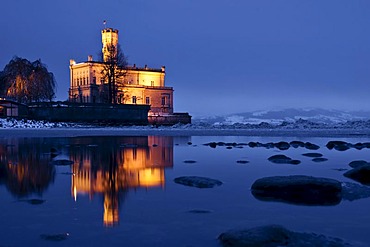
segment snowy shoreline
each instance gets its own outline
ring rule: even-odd
[[[301,119],[291,122],[285,122],[278,124],[273,124],[264,122],[259,124],[245,124],[241,123],[227,124],[216,124],[200,122],[192,124],[182,125],[180,124],[172,126],[118,126],[103,124],[93,124],[67,123],[60,122],[56,123],[41,121],[26,120],[4,119],[0,119],[0,137],[63,137],[86,136],[148,136],[152,135],[157,136],[260,136],[283,137],[340,137],[345,138],[352,137],[365,138],[370,137],[370,121],[349,121],[342,123],[320,124]]]
[[[281,137],[327,137],[350,138],[370,138],[370,129],[286,129],[194,129],[185,129],[166,127],[155,128],[146,126],[145,127],[137,126],[125,127],[80,128],[76,127],[60,128],[16,128],[0,129],[0,137],[66,137],[89,136],[258,136]]]

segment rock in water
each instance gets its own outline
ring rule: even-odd
[[[315,158],[311,160],[314,162],[324,162],[328,160],[327,158],[319,157],[320,158]]]
[[[62,241],[67,239],[69,235],[69,233],[62,233],[60,234],[44,234],[40,235],[41,238],[48,241],[55,241],[57,242]]]
[[[369,163],[367,161],[363,160],[356,160],[349,163],[349,165],[350,167],[355,168],[365,165],[369,165]]]
[[[251,188],[253,196],[260,200],[267,201],[277,201],[294,204],[303,205],[337,205],[341,200],[341,194],[342,188],[340,182],[333,179],[312,177],[310,176],[301,176],[297,175],[295,176],[283,176],[267,177],[256,180],[253,184]]]
[[[224,247],[279,247],[283,246],[288,247],[311,247],[315,246],[338,247],[351,246],[351,245],[338,238],[333,238],[313,233],[300,233],[291,231],[279,225],[269,225],[265,226],[241,230],[231,230],[220,235],[218,239]]]
[[[213,211],[207,210],[198,209],[195,209],[187,211],[190,213],[197,214],[208,214],[212,212]]]
[[[288,242],[290,236],[290,232],[286,229],[281,226],[277,225],[268,225],[270,226],[258,227],[245,230],[232,230],[221,234],[218,239],[220,240],[223,246],[228,247],[235,247],[233,246],[242,247],[253,246],[257,247],[261,246],[285,246]]]
[[[288,150],[290,148],[290,144],[286,142],[282,141],[281,142],[275,143],[274,146],[280,150]]]
[[[246,160],[245,160],[237,160],[236,163],[241,164],[246,164],[250,162]]]
[[[180,184],[187,186],[195,187],[200,188],[213,188],[213,187],[222,185],[222,182],[218,180],[204,177],[192,176],[182,176],[184,177],[179,177],[174,179],[174,182]]]
[[[326,146],[330,150],[334,148],[335,150],[339,151],[343,151],[347,150],[353,146],[349,143],[342,141],[329,141]]]
[[[308,142],[305,143],[305,148],[311,150],[316,150],[320,148],[318,145]]]
[[[293,148],[304,147],[305,146],[304,142],[300,141],[291,141],[290,144]]]
[[[320,153],[305,153],[301,155],[308,157],[317,158],[324,156]]]
[[[336,146],[342,146],[340,145],[344,146],[347,145],[347,142],[341,141],[329,141],[326,145],[327,148],[331,150],[332,149]]]
[[[370,185],[370,165],[363,165],[346,172],[345,174],[344,172],[344,176],[352,179],[365,185]]]
[[[194,160],[185,160],[182,162],[189,164],[193,164],[197,162]]]
[[[298,164],[301,162],[298,160],[292,160],[291,158],[284,155],[274,155],[270,157],[267,159],[271,162],[279,164]]]

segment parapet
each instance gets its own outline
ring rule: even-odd
[[[108,28],[106,28],[102,30],[102,33],[117,33],[118,35],[118,29]]]

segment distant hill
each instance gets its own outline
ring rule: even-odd
[[[289,109],[269,111],[263,111],[247,112],[220,116],[202,117],[194,118],[193,123],[202,122],[213,124],[217,123],[224,124],[233,124],[237,123],[248,124],[258,124],[264,122],[272,124],[279,124],[283,122],[294,122],[300,119],[307,120],[311,122],[318,123],[328,124],[343,123],[348,121],[369,120],[370,118],[370,111],[350,111],[330,110],[315,108],[303,109],[289,108]]]

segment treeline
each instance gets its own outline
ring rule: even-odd
[[[28,103],[46,101],[51,101],[55,98],[56,82],[53,73],[49,72],[46,65],[42,63],[40,59],[33,62],[23,58],[18,57],[14,57],[5,67],[3,71],[0,71],[0,97],[14,100],[21,103]]]

